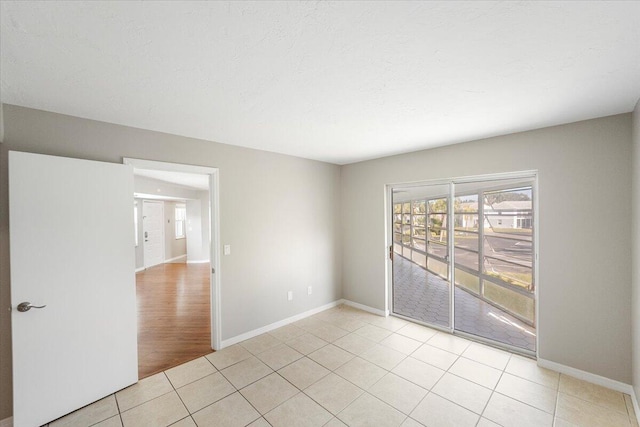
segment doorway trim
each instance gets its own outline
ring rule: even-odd
[[[535,352],[507,345],[500,344],[500,347],[506,348],[510,351],[538,358],[540,353],[541,321],[539,314],[540,299],[539,294],[540,285],[539,264],[539,198],[538,170],[524,170],[519,171],[479,175],[439,178],[417,181],[400,182],[385,184],[384,202],[385,258],[385,311],[391,315],[449,333],[491,345],[496,345],[493,341],[455,330],[454,318],[453,291],[451,293],[450,328],[442,327],[425,323],[393,313],[393,267],[389,248],[393,246],[393,189],[397,187],[416,187],[428,185],[434,185],[453,184],[454,188],[456,184],[470,183],[482,181],[528,178],[532,179],[532,185],[534,193],[533,208],[536,213],[533,218],[533,253],[534,263],[533,274],[537,283],[534,290],[535,300],[536,336],[536,348]],[[453,249],[453,233],[449,233],[449,255],[451,260]],[[448,215],[452,215],[453,199],[449,197]],[[453,269],[450,264],[449,271]],[[453,282],[455,278],[450,276]]]
[[[133,168],[142,169],[167,171],[189,173],[204,174],[209,176],[210,224],[211,237],[210,246],[210,261],[212,269],[210,273],[210,299],[211,347],[214,351],[222,349],[221,316],[221,290],[220,245],[220,220],[219,197],[219,169],[212,167],[138,159],[124,157],[123,164],[129,165]]]

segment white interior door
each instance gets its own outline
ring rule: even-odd
[[[165,261],[164,245],[165,243],[164,232],[164,203],[157,201],[151,201],[143,200],[143,229],[144,261],[145,269],[162,263]]]
[[[131,217],[133,174],[130,166],[16,152],[9,152],[10,227],[14,427],[39,426],[136,382],[137,378],[137,342],[133,223]],[[26,302],[47,307],[19,312],[18,305]]]

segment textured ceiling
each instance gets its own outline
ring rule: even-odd
[[[1,1],[1,100],[7,103],[98,120],[327,161],[340,164],[524,130],[631,111],[640,94],[640,2],[129,2],[25,2]]]

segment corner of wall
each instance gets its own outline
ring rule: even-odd
[[[3,105],[1,101],[0,102],[0,143],[2,143],[4,139],[4,124]]]
[[[337,278],[338,280],[338,292],[337,299],[341,299],[345,298],[345,294],[344,255],[343,257],[344,249],[344,232],[343,228],[344,224],[343,203],[344,188],[343,185],[343,174],[345,165],[338,165],[337,172],[337,182],[338,192],[335,211],[336,211],[336,224],[335,228],[338,237],[337,242],[338,256],[337,254],[338,269],[339,273]]]
[[[632,115],[632,214],[632,221],[631,225],[632,231],[632,281],[631,285],[632,293],[631,303],[632,321],[632,385],[634,394],[632,395],[637,416],[640,416],[638,409],[636,397],[640,395],[640,261],[638,261],[640,256],[640,225],[637,220],[640,216],[640,98],[635,106]]]

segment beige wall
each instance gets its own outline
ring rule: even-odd
[[[609,117],[352,164],[342,167],[343,297],[379,309],[385,309],[386,246],[384,208],[385,184],[525,170],[537,170],[539,174],[539,357],[627,383],[631,383],[631,303],[630,233],[631,215],[631,114]]]
[[[220,202],[221,244],[232,244],[232,255],[221,257],[222,340],[227,339],[339,299],[341,295],[341,252],[338,231],[340,189],[340,167],[326,163],[115,125],[18,107],[4,105],[5,138],[0,151],[0,307],[5,307],[0,313],[0,420],[12,415],[10,314],[7,309],[10,305],[8,236],[7,149],[119,163],[126,157],[217,167],[220,171]],[[288,303],[286,295],[289,290],[294,291],[294,300]],[[308,296],[306,290],[311,284],[314,293]]]
[[[147,195],[164,196],[183,199],[194,199],[199,197],[199,190],[194,188],[188,187],[142,176],[134,175],[134,193],[142,193],[142,195]]]
[[[632,346],[632,383],[634,387],[636,395],[640,397],[640,224],[638,221],[640,218],[640,101],[639,99],[633,112],[632,151],[632,201],[633,205],[631,222],[633,243],[632,253]]]
[[[186,201],[186,214],[187,218],[186,222],[187,258],[187,262],[201,262],[210,259],[209,248],[208,227],[206,230],[206,238],[205,235],[205,226],[209,216],[209,202],[208,197],[203,197],[199,199]]]
[[[165,261],[170,260],[177,257],[186,256],[187,252],[186,245],[186,238],[175,239],[175,210],[176,204],[185,204],[182,202],[164,201],[165,247]]]

